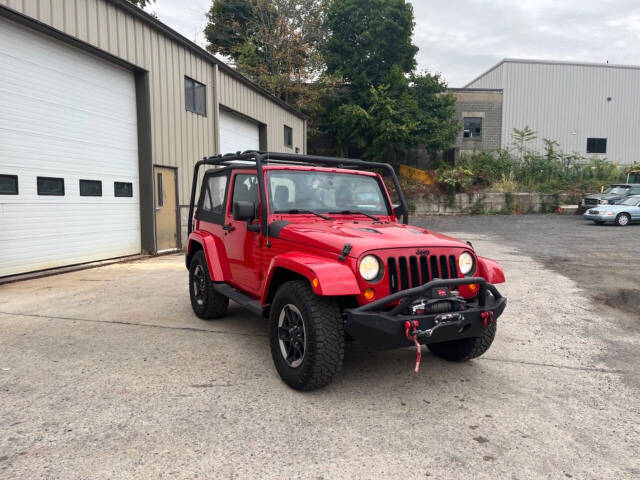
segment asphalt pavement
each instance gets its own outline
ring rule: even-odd
[[[495,258],[505,268],[507,283],[499,287],[510,300],[492,347],[483,357],[464,364],[445,363],[425,351],[419,375],[413,374],[414,349],[378,352],[351,344],[347,348],[343,370],[326,389],[304,393],[293,391],[280,381],[270,359],[266,322],[232,304],[227,317],[205,323],[191,312],[182,255],[163,256],[0,286],[0,479],[75,478],[338,478],[537,479],[541,478],[632,479],[640,477],[640,410],[637,353],[640,341],[633,314],[598,304],[589,288],[589,269],[616,279],[619,269],[632,267],[621,246],[602,254],[602,247],[630,242],[640,227],[620,229],[584,225],[577,219],[546,216],[444,218],[416,220],[471,240],[479,254]],[[554,261],[545,251],[570,260]]]

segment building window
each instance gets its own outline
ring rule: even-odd
[[[606,153],[607,139],[605,138],[587,138],[587,143],[586,152],[589,153],[603,154]]]
[[[0,174],[0,195],[18,195],[18,175],[12,175]]]
[[[114,182],[114,197],[132,197],[133,195],[132,183],[128,182]]]
[[[40,195],[61,196],[65,196],[64,180],[63,178],[43,177],[37,177],[37,194]]]
[[[292,147],[293,143],[293,131],[291,127],[284,125],[284,145],[288,147]]]
[[[102,182],[95,180],[79,180],[80,196],[102,196]]]
[[[206,89],[205,85],[185,76],[185,104],[186,110],[201,115],[206,116]]]
[[[463,138],[481,138],[482,134],[482,117],[465,117],[463,120]]]
[[[157,198],[158,203],[158,207],[163,207],[163,190],[162,173],[157,173],[157,188],[158,200]]]

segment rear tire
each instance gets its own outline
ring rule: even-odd
[[[202,319],[213,319],[221,316],[226,313],[229,303],[229,299],[215,290],[211,280],[204,252],[200,249],[192,258],[189,268],[189,284],[190,296],[192,308],[196,315]]]
[[[340,308],[335,300],[315,295],[306,281],[291,281],[283,284],[276,293],[270,312],[270,342],[272,357],[276,368],[283,381],[295,390],[312,390],[326,386],[341,369],[344,356],[344,326]]]
[[[629,225],[630,221],[630,217],[627,213],[622,213],[617,216],[615,221],[616,225],[621,226],[625,226]]]
[[[495,337],[497,326],[497,322],[493,322],[483,333],[480,337],[475,337],[452,341],[432,344],[427,345],[430,351],[435,355],[446,360],[456,362],[469,360],[480,356],[486,352],[490,347]]]

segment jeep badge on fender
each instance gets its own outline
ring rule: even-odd
[[[421,345],[426,345],[435,355],[454,362],[476,358],[488,350],[496,334],[497,322],[507,303],[494,285],[505,281],[503,271],[495,261],[476,255],[472,245],[432,231],[408,225],[408,207],[395,172],[391,165],[351,159],[250,151],[242,153],[210,157],[195,163],[188,220],[189,238],[186,257],[191,304],[196,315],[205,320],[225,315],[230,299],[269,321],[270,350],[277,372],[290,387],[308,391],[328,384],[342,367],[346,340],[378,349],[400,348],[415,345],[418,353],[415,371],[419,368]],[[389,175],[400,202],[394,206],[379,171]],[[199,172],[202,166],[208,167],[198,185]]]

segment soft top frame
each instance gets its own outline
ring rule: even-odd
[[[195,200],[199,170],[203,166],[222,166],[230,168],[253,168],[249,165],[231,163],[237,161],[254,162],[257,169],[257,175],[261,206],[261,234],[268,235],[267,212],[263,166],[267,164],[286,164],[309,165],[349,169],[380,169],[389,173],[392,179],[400,201],[400,209],[396,210],[396,215],[402,215],[402,224],[408,224],[408,207],[397,176],[394,169],[390,164],[366,161],[357,159],[271,152],[247,151],[214,156],[204,158],[195,164],[192,185],[189,210],[188,232],[191,233],[193,229],[193,220]]]

